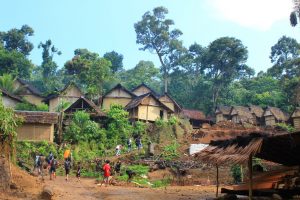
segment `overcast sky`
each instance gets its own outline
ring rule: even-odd
[[[269,56],[271,47],[284,35],[300,40],[300,27],[292,28],[289,23],[289,15],[293,7],[292,0],[108,0],[47,0],[26,0],[10,0],[1,2],[0,23],[0,31],[6,31],[12,28],[19,28],[26,23],[34,29],[35,34],[30,40],[34,43],[35,47],[30,56],[34,64],[40,65],[41,61],[41,49],[37,48],[39,42],[51,39],[55,46],[62,51],[62,55],[54,58],[60,67],[68,60],[72,58],[76,48],[86,48],[101,55],[107,52],[114,50],[124,55],[124,65],[126,69],[132,68],[141,60],[151,60],[159,67],[159,62],[156,56],[148,52],[139,51],[136,42],[136,36],[133,25],[140,20],[144,13],[158,6],[168,7],[169,13],[167,17],[174,20],[176,28],[180,29],[183,33],[182,39],[186,47],[196,42],[205,46],[219,37],[228,36],[239,38],[248,49],[249,55],[247,64],[258,72],[262,70],[264,71],[271,66]]]

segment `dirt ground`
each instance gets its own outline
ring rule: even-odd
[[[215,186],[196,186],[198,185],[190,186],[169,186],[165,188],[159,188],[155,189],[149,188],[140,188],[129,185],[115,186],[101,187],[97,185],[95,179],[87,178],[82,178],[80,182],[74,177],[71,177],[67,183],[64,177],[59,176],[54,180],[50,181],[48,175],[43,182],[40,177],[34,177],[28,174],[17,167],[12,166],[13,181],[17,187],[17,189],[13,189],[5,192],[0,192],[0,200],[37,200],[41,199],[40,195],[44,186],[46,185],[53,189],[55,194],[53,200],[95,200],[93,199],[102,200],[131,200],[135,199],[144,200],[160,199],[189,200],[210,199],[215,196]],[[152,178],[155,178],[155,174],[153,174]]]
[[[57,177],[55,181],[46,180],[46,184],[53,188],[56,193],[54,199],[57,200],[61,199],[66,200],[92,200],[96,199],[109,200],[131,200],[135,199],[144,200],[163,199],[182,200],[194,200],[205,199],[209,198],[214,197],[215,193],[215,186],[169,186],[165,188],[156,189],[144,188],[133,187],[127,186],[115,186],[101,187],[96,184],[94,179],[82,179],[79,183],[75,178],[71,178],[67,183],[63,177]]]

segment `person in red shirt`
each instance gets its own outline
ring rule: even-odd
[[[104,176],[103,180],[101,184],[101,187],[104,182],[106,187],[109,183],[109,179],[111,172],[111,168],[109,164],[111,162],[108,160],[106,160],[104,167],[103,165]]]

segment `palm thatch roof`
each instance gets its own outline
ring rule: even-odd
[[[27,89],[33,94],[38,96],[43,97],[42,92],[41,92],[36,88],[28,81],[24,80],[20,78],[17,78],[17,80],[22,86],[23,84],[23,87]]]
[[[48,95],[43,101],[43,102],[48,103],[49,103],[50,100],[55,98],[62,94],[63,93],[69,88],[72,86],[76,87],[80,92],[82,90],[73,82],[69,82],[69,83],[65,85],[62,89],[58,90],[53,93]],[[83,94],[82,91],[81,93]]]
[[[300,107],[296,107],[292,114],[291,113],[291,118],[293,118],[300,117]]]
[[[31,111],[15,111],[15,114],[18,116],[23,118],[25,123],[31,123],[48,124],[56,124],[58,121],[58,113],[52,112]]]
[[[250,105],[249,108],[251,112],[252,113],[257,117],[259,118],[263,117],[264,110],[259,106],[255,105]]]
[[[100,117],[106,116],[106,114],[102,111],[101,110],[96,104],[82,96],[72,104],[66,109],[63,111],[66,113],[72,113],[77,111],[78,110],[84,110],[93,115]]]
[[[261,131],[256,131],[246,136],[239,136],[235,138],[227,140],[212,141],[209,146],[200,152],[196,154],[196,157],[204,162],[216,165],[229,164],[242,164],[247,162],[250,156],[254,156],[263,159],[281,164],[289,166],[293,166],[300,165],[300,132],[290,133],[285,133],[279,134]]]
[[[15,101],[22,102],[24,101],[19,97],[15,95],[10,93],[7,91],[3,89],[0,89],[0,91],[2,94],[3,95],[15,100]]]
[[[268,106],[263,115],[264,117],[268,116],[272,116],[273,115],[277,120],[282,121],[287,121],[289,117],[287,113],[284,113],[280,108],[274,107],[272,107]]]
[[[245,122],[252,123],[254,122],[253,118],[254,118],[251,112],[248,107],[238,106],[232,106],[230,113],[231,116],[237,115],[238,116],[241,123]]]
[[[232,106],[217,106],[216,111],[215,109],[215,114],[217,114],[230,115],[231,107]]]
[[[201,120],[206,120],[206,118],[205,114],[201,111],[197,110],[183,109],[182,110],[182,114],[186,117],[190,119]]]

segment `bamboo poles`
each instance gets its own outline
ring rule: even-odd
[[[252,154],[250,154],[248,162],[249,178],[249,200],[252,200],[253,198],[253,175],[252,160],[252,156],[253,158]]]

